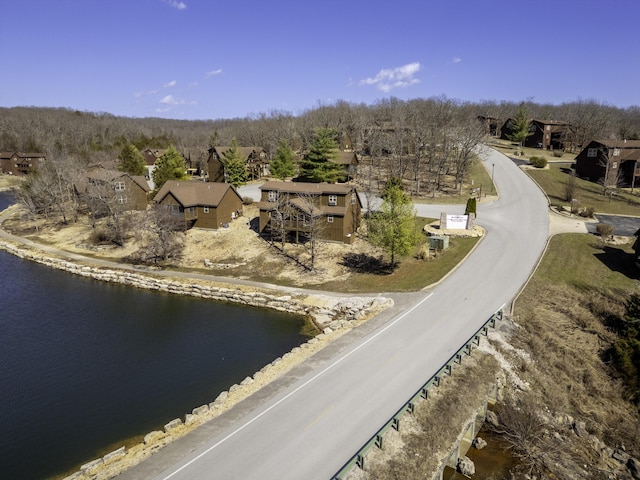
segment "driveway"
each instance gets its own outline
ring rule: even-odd
[[[598,223],[608,224],[613,225],[615,229],[614,234],[618,236],[634,236],[640,227],[640,218],[627,216],[616,215],[596,214],[597,221],[599,222],[587,224],[587,229],[589,233],[596,233],[596,227]]]

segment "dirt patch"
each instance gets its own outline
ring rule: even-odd
[[[314,272],[310,270],[311,262],[310,253],[305,245],[286,243],[284,255],[278,246],[271,245],[251,227],[257,223],[258,210],[256,206],[245,206],[244,215],[231,223],[228,228],[214,230],[194,228],[184,233],[184,247],[182,259],[166,266],[170,268],[196,270],[217,275],[224,275],[242,279],[256,279],[266,281],[276,280],[281,283],[303,287],[316,285],[332,280],[347,280],[352,272],[342,264],[345,256],[351,254],[365,254],[377,257],[385,253],[357,236],[352,245],[335,242],[322,242],[316,258]],[[33,221],[23,213],[17,213],[3,223],[3,228],[16,235],[78,254],[118,261],[134,253],[140,247],[132,231],[123,246],[107,245],[95,245],[90,238],[94,229],[88,217],[82,216],[66,225],[44,220]],[[137,213],[133,220],[133,225],[138,220],[142,213]]]

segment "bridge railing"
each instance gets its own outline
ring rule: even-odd
[[[503,316],[503,309],[501,308],[488,319],[463,345],[457,352],[453,354],[441,368],[432,376],[427,381],[349,460],[332,478],[332,480],[344,480],[347,474],[352,470],[354,466],[364,469],[366,455],[374,446],[380,449],[383,449],[385,433],[391,428],[399,431],[401,419],[405,413],[414,413],[415,406],[418,401],[428,398],[428,392],[431,387],[439,385],[442,378],[445,374],[451,374],[454,364],[461,364],[464,355],[471,355],[473,347],[479,345],[482,336],[488,336],[488,328],[495,328],[496,321],[501,320]]]

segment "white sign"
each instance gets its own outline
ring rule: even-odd
[[[447,215],[447,229],[467,229],[468,215]]]

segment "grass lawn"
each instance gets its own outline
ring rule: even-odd
[[[618,189],[615,195],[606,197],[602,194],[603,188],[598,184],[582,179],[576,178],[575,190],[573,195],[578,201],[580,207],[593,207],[596,213],[621,214],[635,216],[640,216],[640,189],[636,189],[633,194],[627,189]],[[538,170],[533,168],[525,171],[542,189],[548,195],[551,205],[563,205],[568,207],[571,202],[565,201],[565,191],[569,174],[568,166],[549,164],[549,168]]]
[[[546,290],[567,286],[583,291],[594,289],[607,290],[613,292],[629,292],[637,289],[640,271],[634,264],[632,244],[614,245],[604,244],[600,238],[592,235],[580,234],[563,234],[554,236],[551,240],[541,263],[536,271],[531,284],[524,291],[525,297],[530,295],[529,287],[534,288],[541,294]]]
[[[328,282],[318,286],[324,290],[339,292],[366,293],[375,292],[389,292],[416,291],[439,281],[459,264],[478,242],[480,238],[465,238],[459,237],[450,239],[449,248],[441,253],[438,257],[430,260],[421,260],[416,258],[417,248],[412,255],[400,258],[398,267],[392,273],[353,273],[348,280]]]

